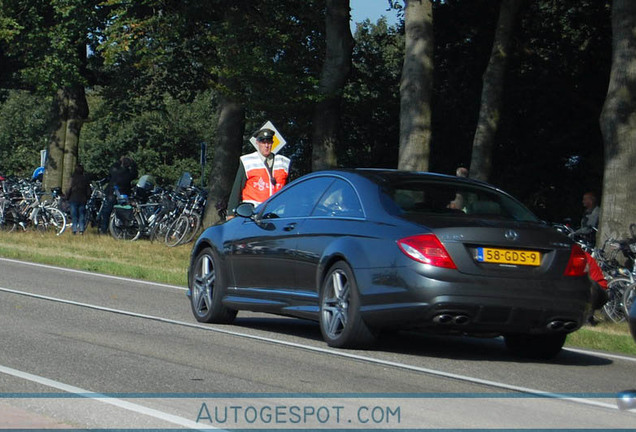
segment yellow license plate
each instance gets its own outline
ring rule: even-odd
[[[496,248],[483,248],[481,247],[476,249],[476,259],[478,262],[493,263],[518,265],[535,266],[539,266],[541,263],[541,253],[537,251],[504,249]]]

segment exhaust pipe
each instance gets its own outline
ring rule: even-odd
[[[469,323],[471,319],[467,316],[462,314],[454,315],[456,314],[441,314],[434,316],[433,323],[445,325],[449,324],[464,325]]]
[[[578,323],[575,321],[568,321],[564,323],[564,329],[568,331],[572,331],[578,327]]]
[[[441,314],[439,315],[438,315],[433,318],[433,322],[437,323],[438,324],[447,324],[451,323],[453,319],[452,315],[446,314]]]
[[[468,316],[464,315],[458,315],[454,317],[454,323],[458,325],[462,325],[467,324],[470,320]]]
[[[547,328],[552,331],[557,331],[561,330],[567,332],[572,331],[578,327],[578,323],[575,321],[570,321],[554,320],[547,324]]]

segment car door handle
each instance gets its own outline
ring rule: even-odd
[[[297,224],[295,222],[287,225],[282,229],[285,231],[290,231],[294,230]]]

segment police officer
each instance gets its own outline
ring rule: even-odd
[[[257,206],[278,191],[286,184],[289,173],[290,159],[272,152],[273,140],[275,132],[267,128],[262,128],[254,134],[258,148],[256,152],[241,156],[240,162],[228,203],[228,209],[232,215],[232,211],[241,202],[250,202]]]

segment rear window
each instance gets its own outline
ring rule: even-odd
[[[493,189],[459,182],[420,181],[412,180],[406,182],[394,183],[384,187],[382,200],[388,212],[399,216],[438,215],[444,215],[460,217],[473,217],[499,219],[519,221],[538,221],[535,215],[524,206],[516,200]]]

